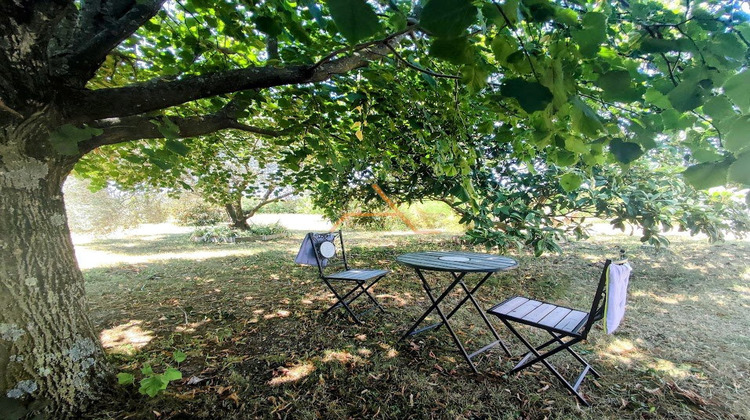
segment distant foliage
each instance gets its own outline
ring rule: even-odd
[[[248,233],[252,235],[266,235],[285,234],[289,232],[288,229],[281,225],[278,222],[273,224],[266,224],[262,225],[258,224],[251,225]]]
[[[169,218],[167,209],[169,200],[166,196],[152,191],[123,191],[113,188],[106,188],[93,192],[89,188],[89,181],[70,176],[66,181],[64,188],[66,207],[70,227],[73,232],[82,233],[96,233],[105,234],[120,229],[130,228],[143,223],[163,223]]]
[[[198,198],[187,195],[185,195],[184,199],[180,199],[176,204],[172,210],[175,221],[179,224],[187,226],[209,226],[228,221],[228,219],[224,210],[215,205],[210,204]]]
[[[195,230],[191,236],[191,240],[195,242],[214,243],[234,243],[237,235],[235,231],[226,226],[204,226],[206,227],[201,227]]]

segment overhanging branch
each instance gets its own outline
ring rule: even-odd
[[[61,99],[65,109],[70,110],[66,116],[70,122],[86,122],[115,117],[125,117],[163,109],[199,99],[228,93],[287,85],[317,82],[327,80],[338,74],[344,74],[368,65],[370,61],[382,58],[388,52],[387,41],[382,41],[348,56],[329,61],[315,66],[296,66],[278,67],[270,66],[246,68],[217,73],[186,77],[178,80],[167,81],[159,80],[118,88],[81,91],[72,92]]]
[[[160,117],[131,116],[124,118],[111,118],[101,120],[90,126],[102,129],[104,133],[79,144],[79,149],[83,155],[100,146],[115,144],[144,139],[158,139],[166,137],[158,128],[163,122]],[[169,121],[177,127],[177,138],[186,138],[200,136],[227,129],[235,129],[259,135],[270,137],[278,137],[284,135],[286,131],[276,131],[243,124],[219,112],[218,114],[180,118],[169,116]]]

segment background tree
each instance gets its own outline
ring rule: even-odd
[[[221,2],[144,0],[78,1],[63,0],[52,2],[4,2],[0,4],[0,267],[0,386],[3,404],[35,402],[63,416],[93,397],[107,370],[96,335],[87,316],[82,275],[76,264],[60,187],[80,158],[102,146],[145,139],[162,139],[149,162],[166,162],[170,153],[180,154],[182,140],[232,128],[256,134],[301,123],[309,116],[291,113],[284,86],[313,92],[325,111],[318,116],[332,122],[358,98],[342,96],[336,85],[361,83],[353,72],[379,59],[381,76],[366,80],[381,87],[397,80],[400,68],[423,73],[428,84],[453,92],[456,122],[470,99],[472,109],[485,108],[498,141],[512,144],[514,154],[527,163],[541,153],[566,168],[572,154],[582,165],[563,175],[569,189],[583,180],[578,171],[589,173],[611,155],[625,166],[660,144],[657,132],[677,133],[689,155],[685,179],[702,188],[729,183],[750,185],[747,81],[748,24],[739,2],[691,2],[684,5],[638,2],[599,3],[534,0],[497,2],[460,0],[390,1],[384,5],[358,0],[328,0],[325,5],[310,1]],[[292,168],[320,147],[327,150],[333,162],[345,163],[342,151],[359,149],[305,133],[285,160]],[[474,154],[463,147],[463,137],[431,139],[471,163]],[[456,170],[453,161],[435,163],[446,175]],[[253,101],[256,92],[265,92],[265,102]],[[411,125],[400,119],[395,123],[407,131]]]
[[[76,166],[77,172],[92,180],[96,187],[103,188],[113,182],[119,189],[138,190],[145,186],[167,192],[174,197],[191,190],[208,203],[217,205],[225,210],[233,228],[248,229],[247,220],[263,207],[292,195],[293,191],[285,186],[288,173],[277,161],[281,150],[280,146],[257,136],[233,130],[191,139],[165,147],[154,142],[144,142],[139,146],[130,145],[126,147],[108,146],[83,158]]]

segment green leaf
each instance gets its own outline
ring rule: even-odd
[[[579,188],[583,181],[583,178],[579,174],[573,173],[565,173],[560,179],[560,184],[563,189],[567,192],[571,192]]]
[[[570,151],[579,154],[586,154],[590,152],[589,148],[583,140],[577,137],[569,136],[565,138],[565,148]]]
[[[189,147],[183,143],[175,140],[167,140],[165,143],[165,148],[177,154],[182,156],[186,156],[190,151]]]
[[[554,19],[557,22],[569,26],[575,26],[578,22],[578,13],[571,9],[565,8],[557,8]]]
[[[135,380],[135,378],[132,374],[124,372],[119,372],[116,376],[118,380],[118,384],[123,385],[133,384]]]
[[[556,13],[555,7],[547,0],[524,0],[523,5],[526,9],[529,22],[546,22],[554,17]]]
[[[544,110],[553,98],[552,92],[546,87],[537,82],[529,82],[519,78],[504,81],[501,88],[501,93],[503,96],[516,99],[521,107],[528,113]]]
[[[746,152],[738,157],[736,161],[729,166],[727,176],[728,181],[741,184],[745,186],[750,186],[750,152]]]
[[[449,190],[449,194],[456,198],[463,203],[466,203],[470,201],[470,197],[468,193],[464,187],[460,184],[457,184]]]
[[[485,87],[488,75],[483,69],[473,66],[464,66],[461,71],[461,81],[466,84],[469,89],[470,93],[476,93]]]
[[[750,147],[750,116],[745,115],[735,120],[730,126],[726,134],[724,141],[724,147],[729,151],[736,155],[746,150]]]
[[[631,87],[631,80],[629,72],[625,70],[613,70],[615,71],[610,71],[600,76],[596,83],[604,92],[601,98],[607,101],[631,102],[639,100],[641,96],[636,90]]]
[[[601,131],[605,131],[605,128],[596,112],[578,97],[572,97],[570,101],[573,106],[571,114],[572,125],[575,130],[587,136],[594,137]]]
[[[167,388],[168,382],[163,375],[155,375],[145,378],[140,381],[140,385],[139,392],[148,396],[153,397],[165,389]]]
[[[644,98],[647,103],[651,104],[663,109],[672,108],[672,105],[666,95],[656,89],[652,87],[647,89],[645,93]]]
[[[420,21],[420,25],[426,30],[434,35],[439,37],[452,38],[460,37],[470,25],[476,21],[477,17],[477,8],[468,0],[429,0],[422,11]]]
[[[717,162],[723,159],[725,156],[719,153],[714,150],[700,149],[691,150],[691,154],[693,158],[697,161],[701,163],[712,162]]]
[[[748,86],[750,86],[750,70],[747,69],[727,79],[723,86],[724,92],[733,102],[736,105],[744,112],[750,111],[750,94],[748,94]]]
[[[163,378],[168,382],[182,379],[182,372],[177,369],[170,367],[166,369],[164,375],[163,373]]]
[[[734,33],[728,32],[717,34],[713,39],[713,44],[711,48],[712,53],[736,60],[740,60],[744,58],[747,53],[747,48]]]
[[[279,36],[282,32],[282,26],[274,18],[267,16],[257,16],[252,20],[256,27],[256,29],[270,36]]]
[[[721,161],[723,162],[711,163],[702,163],[688,167],[682,174],[685,181],[697,189],[706,189],[718,186],[725,185],[727,180],[728,170],[731,163],[730,161]]]
[[[578,161],[578,156],[577,154],[567,150],[557,149],[551,157],[557,165],[562,166],[570,166],[575,165]]]
[[[160,119],[153,119],[149,121],[156,126],[158,130],[165,138],[170,139],[174,139],[179,137],[179,127],[167,117],[165,116]]]
[[[639,158],[644,153],[639,144],[631,142],[626,142],[620,139],[614,139],[609,143],[610,151],[618,161],[624,164],[628,164]]]
[[[735,115],[735,111],[733,109],[731,103],[725,96],[721,95],[710,98],[703,106],[703,112],[714,120],[720,120]]]
[[[182,363],[187,357],[187,355],[183,352],[179,351],[175,351],[173,354],[173,360],[178,363]]]
[[[356,43],[360,40],[367,38],[377,33],[381,30],[381,26],[377,16],[371,6],[367,4],[365,0],[326,0],[328,6],[332,17],[337,27],[343,36],[351,43]]]
[[[686,112],[694,109],[701,105],[703,102],[704,89],[699,82],[692,79],[685,79],[667,95],[674,108],[679,111]]]
[[[144,375],[153,375],[153,370],[150,365],[146,365],[141,369],[141,373]]]
[[[588,58],[592,58],[596,56],[602,43],[606,41],[607,18],[604,14],[597,12],[587,12],[582,21],[582,29],[574,29],[571,33],[573,41],[578,44],[579,50],[584,57]]]
[[[429,50],[429,54],[434,57],[442,59],[457,65],[466,64],[471,64],[473,61],[473,53],[471,44],[469,42],[467,37],[460,37],[458,38],[439,38],[434,40]]]
[[[65,124],[50,133],[50,142],[55,150],[62,155],[71,156],[79,154],[78,143],[99,135],[103,133],[102,129],[90,127],[85,125],[81,128],[75,126],[70,124]]]

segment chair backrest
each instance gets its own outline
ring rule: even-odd
[[[605,309],[607,295],[606,291],[607,273],[612,262],[609,258],[604,263],[604,268],[600,277],[588,317],[580,334],[585,339],[594,323],[603,318]]]
[[[333,266],[339,271],[342,269],[347,270],[349,269],[346,257],[342,233],[340,230],[335,232],[319,233],[307,233],[312,244],[317,264],[321,277],[324,277],[327,271],[331,271]]]

